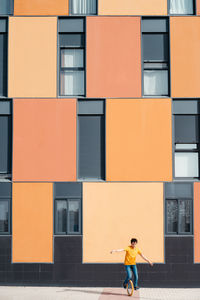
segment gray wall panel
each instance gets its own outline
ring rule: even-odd
[[[59,21],[59,32],[64,32],[62,33],[69,32],[84,32],[84,19],[82,18],[60,18]]]
[[[0,0],[0,15],[9,15],[13,14],[13,6],[14,6],[13,4],[14,0]]]
[[[187,100],[174,100],[172,104],[173,112],[173,114],[198,114],[199,112],[199,101],[195,100],[190,100],[191,99]]]
[[[168,19],[166,18],[143,18],[142,21],[142,32],[168,32]]]
[[[193,198],[193,183],[165,183],[165,198]]]
[[[91,114],[95,115],[96,114],[101,115],[99,114],[104,114],[104,101],[99,100],[93,100],[85,101],[83,100],[78,102],[78,114]]]
[[[57,197],[78,197],[78,198],[82,197],[82,183],[72,182],[57,182],[55,183],[54,184],[54,196]]]
[[[7,197],[11,198],[12,196],[12,183],[10,182],[0,182],[0,197]]]

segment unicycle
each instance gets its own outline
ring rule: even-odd
[[[126,287],[128,296],[132,296],[134,290],[134,286],[132,280],[129,280]]]

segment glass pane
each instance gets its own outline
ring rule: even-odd
[[[56,233],[66,233],[67,229],[67,201],[65,200],[57,200],[56,203],[56,209],[57,207],[56,214]]]
[[[64,49],[62,50],[61,51],[61,67],[66,68],[80,67],[83,68],[84,66],[84,62],[83,58],[84,50],[82,49]]]
[[[85,39],[84,34],[74,34],[63,33],[59,34],[59,42],[60,46],[71,47],[84,47],[85,45]]]
[[[144,34],[142,35],[143,49],[143,57],[144,61],[168,61],[168,51],[169,53],[168,46],[168,34],[158,33],[157,34],[153,33],[154,34]]]
[[[170,14],[192,14],[194,13],[193,0],[170,0]]]
[[[190,233],[191,231],[191,200],[180,200],[179,203],[179,232],[182,233]]]
[[[61,78],[60,82],[61,86],[61,95],[84,95],[85,87],[84,89],[85,84],[84,79],[84,71],[68,71],[64,72],[61,72]]]
[[[148,96],[152,95],[163,96],[167,96],[168,94],[168,70],[156,70],[154,71],[144,71],[144,95]]]
[[[198,153],[175,153],[175,177],[199,177],[198,164]]]
[[[193,150],[197,149],[197,144],[176,144],[175,147],[177,150],[185,150],[183,149],[188,150]]]
[[[93,15],[97,13],[96,4],[96,0],[71,0],[71,6],[70,4],[71,9],[70,13],[76,15],[76,14],[83,15]]]
[[[0,232],[8,232],[8,201],[4,200],[6,201],[0,201]]]
[[[178,204],[177,200],[167,200],[167,233],[177,233],[178,231]]]
[[[75,232],[75,233],[80,231],[79,225],[80,227],[79,220],[79,201],[77,200],[78,201],[74,200],[70,200],[72,201],[69,201],[69,229],[70,233]]]
[[[187,116],[183,115],[175,115],[175,142],[180,144],[189,143],[194,144],[192,143],[197,143],[199,139],[198,135],[199,129],[198,130],[199,125],[198,124],[199,118],[198,116],[190,115]]]

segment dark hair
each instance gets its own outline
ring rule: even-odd
[[[136,238],[132,238],[131,240],[131,244],[134,243],[138,243],[138,240]]]

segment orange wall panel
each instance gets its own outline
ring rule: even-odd
[[[32,99],[14,99],[13,128],[14,126],[13,141],[13,181],[76,181],[76,99]]]
[[[13,221],[12,222],[12,262],[16,263],[21,262],[34,263],[38,262],[43,263],[53,263],[53,183],[13,183],[13,191],[12,214]]]
[[[88,17],[87,20],[87,97],[141,97],[141,51],[140,28],[140,17]]]
[[[172,143],[171,110],[171,99],[107,99],[106,102],[106,156],[106,167],[107,181],[172,181]]]
[[[68,0],[19,0],[15,0],[14,3],[14,15],[63,15],[67,15],[68,13]]]
[[[200,74],[200,39],[198,38],[200,35],[200,18],[194,17],[172,17],[170,18],[171,58],[171,89],[172,97],[200,97],[200,86],[199,82]]]
[[[9,17],[9,42],[8,75],[8,93],[9,97],[56,97],[57,89],[57,17]]]
[[[197,15],[200,15],[200,0],[196,0],[196,11]]]
[[[99,3],[98,7],[98,11],[99,15],[167,15],[167,0],[122,0],[124,1],[118,0],[100,0]]]
[[[194,183],[194,262],[196,263],[200,263],[200,183]]]
[[[164,262],[164,248],[163,193],[163,183],[83,183],[83,263],[122,263],[124,260],[124,253],[115,253],[111,255],[110,252],[113,249],[122,249],[129,245],[131,238],[136,237],[139,241],[138,246],[145,255],[154,262],[160,263]],[[144,262],[139,256],[137,261]]]

